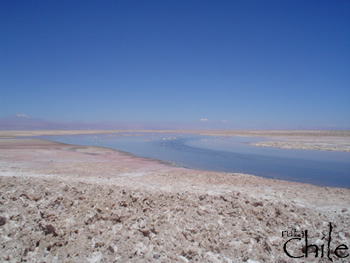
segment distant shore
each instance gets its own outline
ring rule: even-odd
[[[67,145],[33,138],[29,139],[0,139],[0,261],[13,262],[23,260],[33,262],[43,261],[106,262],[190,262],[194,261],[209,262],[266,262],[270,261],[293,262],[282,249],[287,239],[281,235],[282,231],[309,230],[310,243],[320,240],[328,229],[329,221],[334,227],[333,245],[350,245],[350,189],[322,187],[298,183],[268,179],[246,174],[224,173],[199,171],[169,166],[155,161],[100,147]],[[289,250],[297,254],[302,253],[302,242],[289,245]],[[339,262],[346,262],[336,257],[334,253],[330,255]],[[46,133],[36,131],[28,134]]]
[[[252,143],[252,145],[263,147],[270,147],[296,149],[314,150],[350,152],[350,131],[345,130],[333,131],[302,131],[284,130],[280,131],[276,130],[254,130],[240,131],[231,130],[227,131],[223,130],[154,130],[27,130],[16,130],[12,131],[0,130],[0,138],[7,138],[26,137],[48,135],[67,135],[90,134],[115,134],[151,132],[182,133],[190,133],[214,136],[233,136],[256,137],[262,137],[269,140],[267,141]]]

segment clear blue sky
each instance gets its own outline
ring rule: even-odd
[[[188,123],[199,122],[212,127],[229,128],[350,128],[350,1],[260,0],[235,1],[171,0],[147,1],[73,1],[18,1],[2,0],[0,4],[0,117],[21,113],[34,117],[57,121],[116,121],[184,122]]]

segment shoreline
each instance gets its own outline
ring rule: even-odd
[[[219,262],[264,262],[269,261],[294,262],[283,252],[283,244],[288,240],[281,236],[282,231],[290,231],[295,228],[309,231],[310,241],[322,245],[322,237],[331,221],[336,234],[332,238],[335,245],[345,244],[350,246],[350,189],[325,187],[268,179],[251,175],[202,171],[167,166],[149,159],[126,155],[115,150],[100,147],[68,145],[36,139],[5,139],[0,141],[0,244],[0,261],[16,262],[20,260],[34,261],[135,262],[139,261],[160,262],[190,262],[194,261]],[[294,243],[289,248],[295,253],[302,253],[302,243]],[[337,262],[347,262],[336,258],[333,252],[332,257]],[[309,262],[318,262],[318,258],[311,257]]]
[[[250,144],[259,147],[269,147],[289,149],[317,150],[326,151],[333,151],[350,152],[350,131],[346,130],[332,131],[297,131],[287,130],[283,131],[265,130],[228,131],[214,130],[204,131],[206,130],[45,130],[16,130],[12,131],[0,130],[0,138],[33,137],[31,136],[54,135],[66,135],[95,134],[106,134],[113,133],[117,136],[119,134],[135,132],[144,133],[142,132],[163,133],[184,133],[205,135],[214,136],[229,136],[252,137],[261,137],[266,139],[267,141],[258,142]]]
[[[192,168],[184,166],[178,165],[171,161],[167,161],[149,157],[139,156],[130,152],[125,151],[103,146],[93,145],[78,145],[60,142],[48,139],[40,139],[42,138],[34,140],[46,141],[52,143],[56,143],[69,146],[76,148],[83,147],[92,147],[110,150],[115,151],[121,154],[133,157],[136,159],[139,158],[148,160],[156,162],[170,167],[174,167],[192,170],[195,171],[207,172],[230,173],[240,173],[244,174],[244,172],[224,171],[203,169],[199,168]],[[251,175],[271,180],[278,180],[290,182],[295,183],[308,184],[317,186],[321,187],[344,188],[350,189],[350,187],[341,185],[333,184],[332,185],[324,183],[323,184],[315,181],[297,180],[293,177],[286,178],[280,178],[272,176],[264,175],[259,175],[252,173],[248,174]],[[249,143],[249,145],[260,147],[266,147],[285,148],[292,149],[315,150],[321,150],[309,147],[304,147],[300,146],[300,148],[295,147],[291,146],[289,142],[271,141],[264,141],[262,142]],[[31,138],[31,137],[24,137],[26,138],[19,137],[15,137],[16,139],[25,140]],[[80,135],[75,131],[71,131],[75,135]],[[12,138],[0,138],[0,140],[5,139],[9,140]],[[127,134],[121,134],[121,136],[130,136]],[[101,131],[101,133],[106,133],[106,131]],[[91,134],[99,134],[95,132]],[[277,144],[275,146],[270,144]],[[35,136],[33,135],[32,137],[35,138]],[[120,136],[118,135],[112,135],[115,136]],[[331,149],[327,151],[332,151]],[[136,136],[140,136],[139,134]],[[280,145],[283,144],[283,146]]]
[[[350,144],[347,140],[350,135],[350,131],[191,131],[193,133],[210,136],[223,136],[223,140],[231,136],[247,137],[254,136],[266,139],[267,141],[257,141],[249,144],[255,147],[267,147],[291,149],[330,151],[347,152],[348,150],[344,145],[349,144],[350,151]],[[140,132],[149,132],[170,133],[177,132],[177,134],[183,134],[190,131],[182,131],[146,130],[121,130],[117,131],[95,130],[86,131],[82,130],[71,130],[31,131],[13,131],[13,138],[22,139],[28,139],[47,134],[55,136],[78,135],[85,134],[89,135],[110,134],[109,137],[122,136],[141,136]],[[171,161],[166,161],[154,158],[141,156],[125,151],[107,147],[95,145],[90,145],[111,150],[137,158],[148,159],[171,167],[175,167],[206,172],[233,173],[244,173],[244,172],[209,170],[198,168],[194,168],[178,165]],[[297,180],[293,177],[277,177],[266,175],[260,175],[256,170],[257,174],[251,173],[251,175],[264,178],[271,180],[285,180],[289,182],[294,182],[315,185],[321,187],[333,187],[350,188],[346,185],[337,184],[331,183],[321,183],[315,180],[305,180],[299,179]],[[1,140],[12,139],[1,137],[5,134],[12,131],[0,131],[0,141]],[[339,144],[331,147],[329,143],[329,138]],[[74,147],[88,147],[88,145],[81,146],[72,144],[59,143]],[[50,142],[57,143],[49,138],[44,139],[38,138],[40,140],[44,140]],[[27,137],[15,137],[25,135]],[[314,145],[309,144],[312,140]],[[320,140],[322,145],[319,148]],[[269,142],[268,139],[274,140]],[[276,137],[268,137],[273,135]]]

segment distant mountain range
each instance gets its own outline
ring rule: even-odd
[[[72,122],[56,122],[37,118],[33,118],[23,114],[16,114],[8,117],[0,118],[0,130],[141,130],[154,130],[158,129],[165,130],[189,130],[193,129],[204,130],[219,129],[223,130],[228,129],[245,129],[249,130],[260,129],[271,130],[275,129],[296,130],[349,130],[350,127],[335,127],[326,125],[324,126],[315,126],[281,127],[259,124],[261,125],[254,124],[248,125],[242,127],[226,121],[212,121],[205,119],[201,119],[197,121],[189,122],[144,122],[98,122],[90,123],[78,121]]]
[[[8,117],[0,118],[0,130],[113,130],[130,129],[134,130],[141,129],[179,129],[184,128],[183,126],[175,123],[157,123],[145,122],[135,123],[127,122],[129,123],[119,122],[98,122],[94,123],[78,122],[79,121],[71,122],[57,122],[45,120],[38,118],[32,118],[24,114],[16,114]]]
[[[139,129],[138,125],[134,125],[130,124],[128,125],[109,122],[97,123],[73,122],[57,122],[45,120],[38,118],[32,118],[24,114],[18,114],[4,118],[0,118],[0,130],[78,130],[101,129],[113,130],[118,129]]]
[[[41,119],[37,118],[32,118],[24,114],[18,114],[4,118],[0,118],[0,130],[39,130],[46,129],[50,130],[59,129],[86,129],[87,127],[85,123],[70,123],[54,122]]]

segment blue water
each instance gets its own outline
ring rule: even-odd
[[[262,138],[236,137],[225,137],[203,136],[193,134],[143,133],[129,133],[119,137],[118,134],[102,135],[45,136],[39,137],[59,142],[78,145],[90,145],[101,146],[128,152],[138,156],[167,161],[183,167],[196,169],[235,173],[233,172],[246,173],[271,178],[308,183],[317,185],[350,188],[350,153],[306,150],[282,149],[267,147],[258,147],[249,145],[249,143],[263,140]]]

